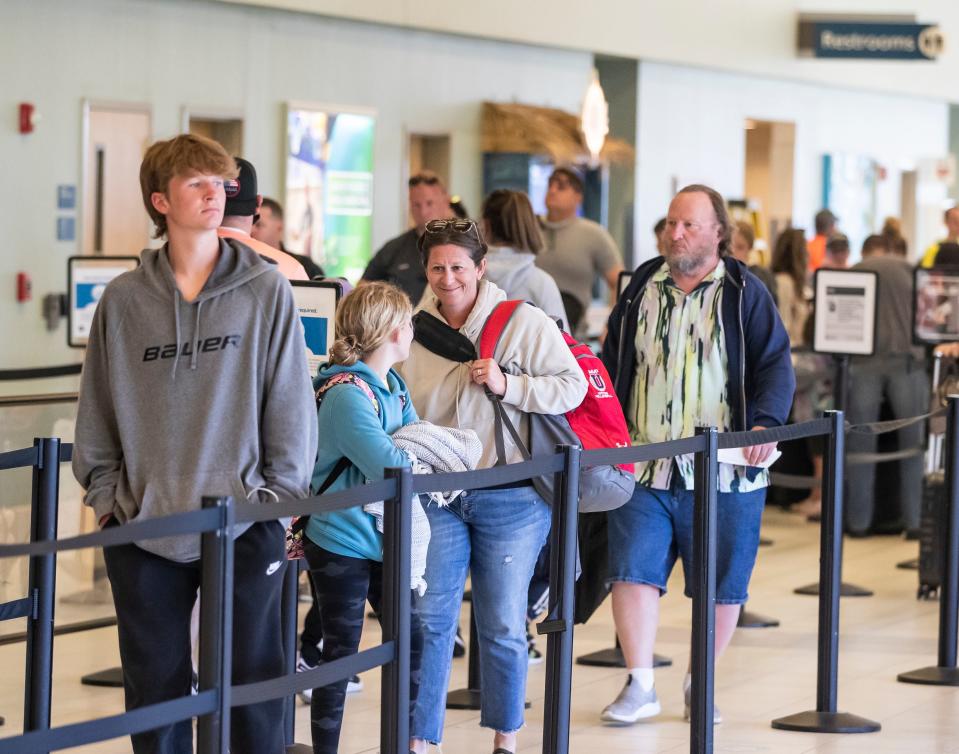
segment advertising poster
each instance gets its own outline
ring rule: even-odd
[[[108,283],[120,274],[135,269],[139,264],[138,257],[98,257],[85,256],[68,258],[68,345],[72,347],[85,347],[89,336],[95,310]]]
[[[311,378],[316,376],[321,365],[328,361],[330,347],[335,337],[335,310],[343,288],[335,282],[311,281],[292,281],[294,298],[300,316],[306,343],[307,357]]]
[[[871,355],[875,349],[878,277],[875,272],[848,270],[834,270],[818,269],[815,276],[815,310],[813,350],[819,353],[843,355]]]
[[[375,116],[370,114],[291,104],[287,109],[286,135],[287,139],[285,192],[285,246],[290,251],[309,256],[322,267],[328,276],[342,276],[352,281],[359,278],[372,254],[373,159]]]
[[[916,269],[914,275],[914,340],[919,343],[938,343],[959,341],[959,267],[932,269]]]

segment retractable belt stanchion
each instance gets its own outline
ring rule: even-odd
[[[846,355],[836,355],[835,360],[836,366],[834,392],[834,402],[835,410],[845,412],[848,395],[849,379],[849,365],[850,357]],[[846,597],[866,597],[873,596],[874,592],[850,583],[840,582],[839,587],[839,596]],[[820,594],[820,583],[815,583],[797,588],[793,592],[797,594],[816,596]],[[839,560],[841,565],[843,522],[840,517],[838,534],[839,540]],[[825,526],[824,518],[820,525]]]
[[[56,553],[30,557],[28,598],[33,601],[33,611],[28,617],[25,678],[24,732],[50,729],[54,607],[56,564]],[[37,450],[37,461],[33,468],[31,532],[31,543],[56,540],[60,455],[60,440],[56,438],[34,438],[34,446]]]
[[[292,560],[286,564],[281,604],[282,636],[284,652],[284,669],[287,674],[296,673],[296,654],[298,619],[298,588],[301,560]],[[295,743],[296,693],[286,698],[284,706],[284,726],[286,749],[286,754],[310,754],[312,747]]]
[[[232,669],[232,648],[234,549],[232,530],[234,519],[233,503],[231,497],[203,497],[202,508],[219,508],[221,515],[219,528],[201,535],[200,650],[198,681],[199,693],[214,689],[217,693],[217,706],[213,713],[199,717],[197,723],[197,754],[229,754]]]
[[[479,646],[475,615],[475,604],[471,602],[470,609],[470,621],[469,640],[467,652],[467,688],[451,690],[447,695],[446,708],[453,709],[479,710],[481,706],[481,690],[482,686],[479,659]]]
[[[410,683],[410,627],[412,603],[411,584],[411,532],[412,470],[408,467],[386,469],[386,478],[397,481],[397,493],[384,507],[384,543],[383,562],[391,565],[383,570],[383,597],[382,608],[383,642],[394,642],[393,660],[383,666],[381,677],[381,732],[380,751],[384,754],[398,754],[408,751],[409,737]]]
[[[697,427],[696,434],[707,438],[704,451],[695,455],[694,529],[693,534],[693,569],[694,575],[692,611],[691,682],[690,713],[690,754],[708,754],[713,751],[714,705],[715,620],[717,491],[718,487],[718,435],[715,427]]]
[[[626,664],[618,636],[616,636],[614,647],[582,655],[576,658],[576,664],[587,666],[604,667],[614,667],[625,668]],[[653,667],[667,667],[672,665],[671,658],[658,654],[654,654]]]
[[[569,741],[574,613],[574,593],[577,541],[580,447],[558,446],[556,450],[564,456],[564,469],[556,475],[554,487],[559,493],[552,507],[549,608],[547,618],[537,626],[537,633],[547,637],[543,754],[569,754]]]
[[[951,395],[948,399],[948,411],[945,483],[947,496],[941,521],[945,530],[945,548],[940,597],[938,652],[937,665],[900,674],[897,678],[900,682],[920,684],[959,686],[959,669],[957,665],[957,639],[959,615],[959,396]]]
[[[881,730],[879,723],[852,714],[837,711],[839,626],[839,592],[841,571],[844,464],[844,427],[842,411],[830,411],[825,413],[832,422],[831,432],[827,437],[823,476],[823,507],[821,527],[820,583],[816,709],[772,720],[772,728],[803,732],[848,733],[866,733]]]

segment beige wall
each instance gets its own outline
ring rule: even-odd
[[[220,0],[224,2],[273,7],[398,26],[544,45],[819,83],[957,100],[955,81],[959,71],[959,3],[940,0],[844,0],[839,4],[822,0],[603,0],[591,4],[566,0],[485,0],[476,4],[443,0],[294,0]],[[915,14],[919,22],[938,23],[946,35],[946,53],[936,62],[833,61],[801,59],[796,54],[797,14],[826,11],[850,14]]]

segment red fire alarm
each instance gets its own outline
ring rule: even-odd
[[[24,272],[18,272],[16,280],[16,298],[17,302],[21,303],[30,301],[32,296],[32,283],[28,274]]]
[[[22,134],[28,134],[33,132],[35,119],[35,109],[33,104],[27,103],[19,103],[19,132]]]

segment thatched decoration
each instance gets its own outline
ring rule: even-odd
[[[580,126],[580,117],[558,109],[525,105],[484,102],[482,113],[482,148],[484,152],[510,152],[547,155],[557,164],[583,162],[590,158]],[[607,137],[600,158],[609,163],[632,164],[635,159],[635,148],[624,140]]]

